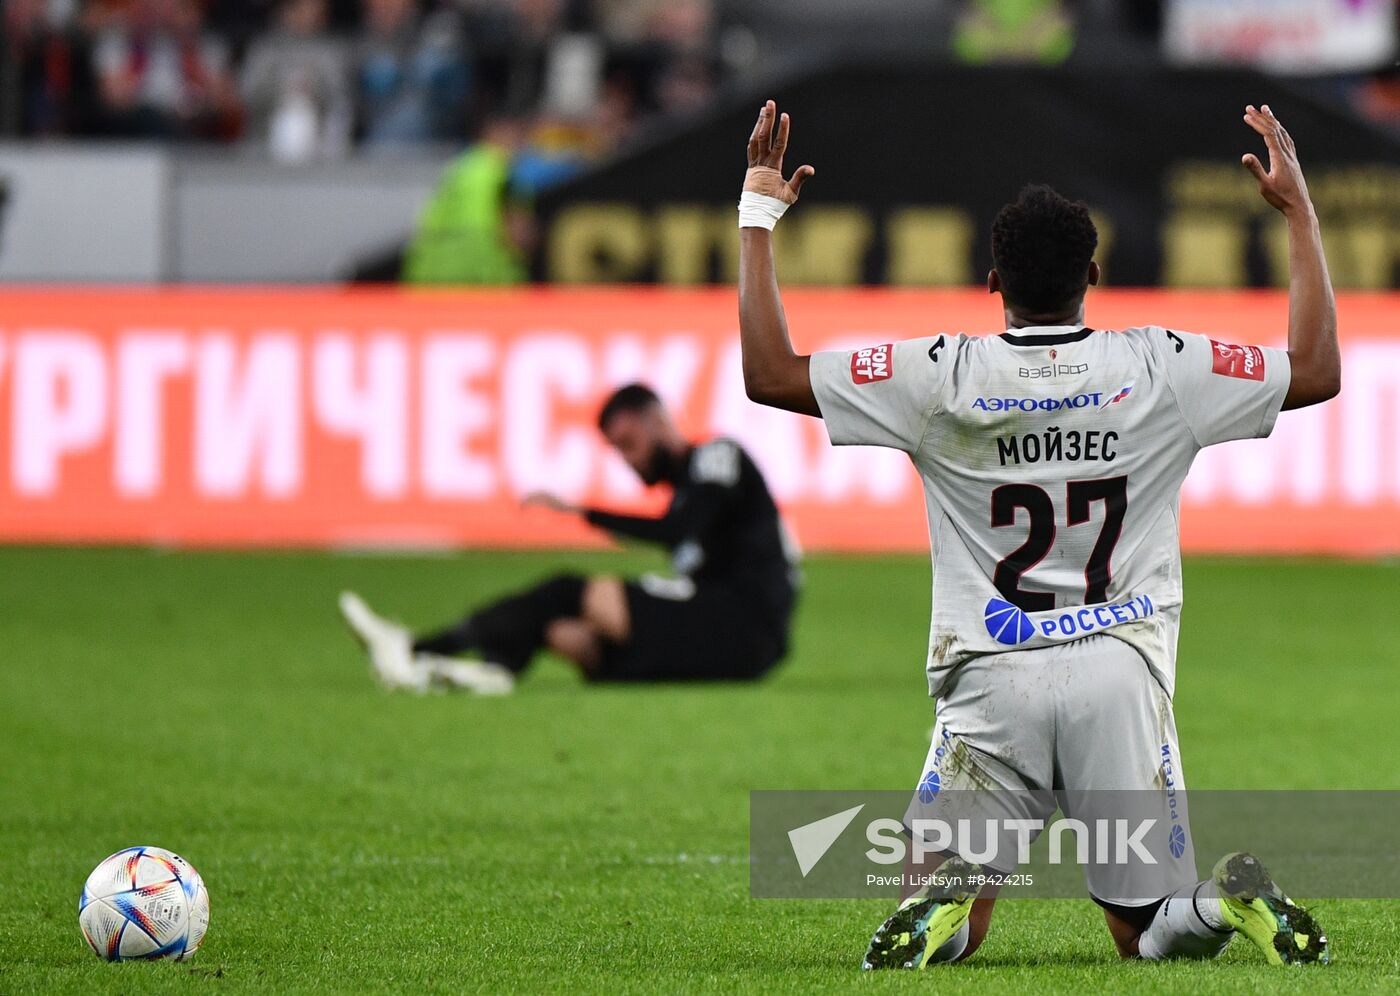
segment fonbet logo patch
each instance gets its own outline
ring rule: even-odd
[[[860,385],[889,379],[893,374],[893,343],[887,343],[882,345],[858,350],[853,353],[851,361],[851,374],[853,383]]]
[[[1264,355],[1260,347],[1226,344],[1211,339],[1213,363],[1212,370],[1214,374],[1246,380],[1263,381],[1265,373]]]
[[[804,878],[829,850],[864,807],[863,804],[788,831],[788,838],[801,873]]]
[[[1138,595],[1119,603],[1047,611],[1028,614],[1012,603],[997,597],[990,598],[984,609],[984,623],[990,636],[1000,644],[1011,646],[1023,644],[1037,634],[1051,641],[1077,638],[1121,624],[1155,615],[1155,607],[1149,595]]]

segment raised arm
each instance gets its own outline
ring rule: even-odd
[[[740,205],[740,259],[738,285],[743,374],[748,397],[761,404],[815,416],[821,413],[809,382],[809,357],[793,353],[778,287],[772,244],[772,227],[788,206],[796,202],[801,185],[816,171],[810,166],[802,165],[788,182],[782,178],[782,162],[789,136],[790,120],[787,114],[778,115],[774,101],[765,103],[748,143],[748,165]]]
[[[1266,104],[1259,109],[1249,105],[1243,119],[1264,138],[1270,159],[1267,171],[1254,154],[1243,155],[1242,162],[1255,175],[1265,200],[1284,215],[1288,231],[1290,276],[1289,285],[1289,352],[1291,379],[1282,407],[1292,409],[1320,403],[1336,396],[1341,388],[1341,368],[1335,301],[1322,244],[1319,225],[1298,160],[1294,142]]]

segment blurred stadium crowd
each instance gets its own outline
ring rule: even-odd
[[[583,159],[607,153],[648,120],[686,115],[706,106],[726,84],[754,72],[762,44],[766,67],[874,47],[974,63],[996,61],[1060,62],[1088,37],[1104,47],[1149,58],[1161,29],[1164,0],[880,0],[881,32],[849,31],[863,4],[719,0],[5,0],[3,23],[7,50],[0,132],[25,136],[85,136],[239,142],[283,162],[333,158],[351,151],[468,141],[500,117],[547,123],[546,143]],[[1350,80],[1349,96],[1361,111],[1388,122],[1400,116],[1394,69]]]
[[[5,29],[18,74],[12,131],[25,135],[242,141],[286,162],[337,156],[355,147],[371,149],[466,141],[500,119],[544,118],[568,131],[555,141],[585,157],[613,147],[627,129],[653,115],[681,115],[703,105],[726,72],[712,0],[173,0],[6,0]]]

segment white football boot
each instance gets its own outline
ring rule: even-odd
[[[515,684],[514,674],[503,666],[489,661],[469,660],[421,652],[414,656],[414,665],[426,673],[432,683],[449,689],[462,690],[481,695],[506,695],[513,691]]]
[[[367,651],[374,670],[381,684],[389,690],[406,690],[420,693],[427,690],[431,677],[427,669],[415,663],[412,651],[412,638],[408,629],[377,616],[358,595],[348,590],[339,595],[339,609],[346,622]]]

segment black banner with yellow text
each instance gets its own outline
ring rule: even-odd
[[[1268,102],[1294,136],[1321,219],[1334,279],[1339,288],[1384,289],[1400,287],[1400,141],[1261,74],[1239,71],[972,69],[861,67],[828,73],[778,87],[772,95],[794,119],[787,169],[811,162],[818,172],[777,232],[780,274],[785,284],[951,286],[980,283],[990,265],[989,230],[995,211],[1027,182],[1045,182],[1089,204],[1098,222],[1106,281],[1119,286],[1220,287],[1275,286],[1285,283],[1288,256],[1282,221],[1261,199],[1239,156],[1264,147],[1241,119],[1245,104]],[[756,98],[668,136],[656,136],[640,150],[546,196],[539,205],[544,236],[536,276],[563,283],[634,282],[689,284],[732,281],[736,269],[735,206],[744,167],[744,147],[761,102]]]

